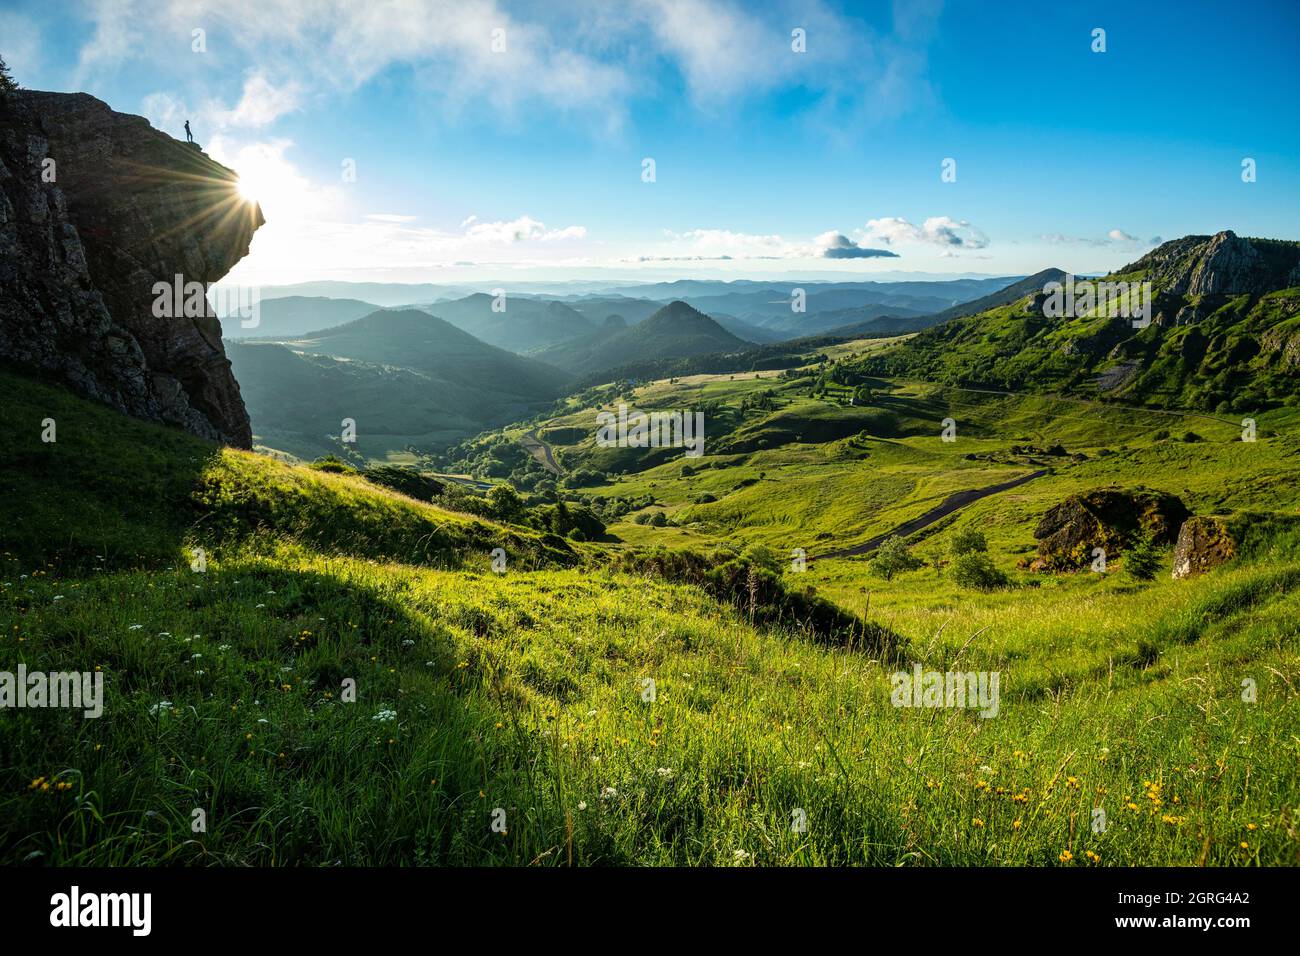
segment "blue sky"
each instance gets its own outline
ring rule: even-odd
[[[738,3],[727,0],[631,0],[621,3],[286,0],[91,0],[74,15],[59,4],[8,0],[0,15],[0,50],[23,86],[87,91],[180,137],[186,117],[206,150],[239,171],[269,218],[235,277],[265,283],[321,278],[457,282],[488,278],[883,275],[896,273],[1021,274],[1051,266],[1099,272],[1133,260],[1159,239],[1230,228],[1242,234],[1300,239],[1300,5],[1290,1],[1225,3],[803,2]],[[1242,160],[1255,160],[1257,181],[1242,182]],[[955,159],[955,182],[940,181],[943,160]],[[644,159],[655,161],[655,182],[642,182]],[[1105,52],[1093,52],[1095,28],[1105,29]],[[804,30],[806,52],[792,50],[794,29]]]

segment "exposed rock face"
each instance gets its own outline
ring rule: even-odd
[[[0,359],[60,379],[77,392],[144,419],[174,424],[203,437],[241,447],[252,445],[249,420],[221,340],[220,324],[205,301],[200,316],[155,317],[155,282],[211,283],[223,277],[247,252],[254,231],[264,222],[259,208],[240,199],[235,174],[190,146],[154,129],[141,117],[119,114],[89,95],[21,91],[0,95]]]
[[[1228,229],[1212,236],[1190,236],[1165,243],[1121,271],[1148,268],[1148,276],[1162,291],[1189,296],[1259,294],[1300,284],[1300,244],[1271,240],[1242,238]],[[1179,315],[1179,324],[1195,319]]]
[[[1046,512],[1033,533],[1039,541],[1037,558],[1029,565],[1032,570],[1071,570],[1090,566],[1093,548],[1102,548],[1110,559],[1115,557],[1138,535],[1149,535],[1156,545],[1173,543],[1177,530],[1189,516],[1187,508],[1177,496],[1165,492],[1138,490],[1098,489],[1070,496]]]
[[[1174,552],[1172,578],[1179,579],[1204,573],[1232,558],[1236,553],[1236,542],[1226,523],[1222,518],[1211,516],[1196,516],[1184,522],[1180,530]]]

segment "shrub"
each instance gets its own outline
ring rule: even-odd
[[[904,540],[898,536],[891,536],[884,541],[876,551],[869,564],[871,573],[890,581],[895,574],[919,568],[922,564],[921,560],[912,555]]]
[[[1155,576],[1160,564],[1160,554],[1152,542],[1150,536],[1142,536],[1133,543],[1123,556],[1123,570],[1130,576],[1138,580],[1151,580]]]
[[[967,552],[955,558],[950,567],[951,579],[960,586],[978,590],[987,591],[1005,587],[1009,584],[1009,577],[994,565],[986,553],[978,552]]]
[[[309,467],[319,471],[344,474],[357,474],[358,470],[335,455],[327,455],[313,461]]]
[[[18,85],[14,80],[2,57],[0,57],[0,92],[10,92],[18,89]]]
[[[955,557],[970,553],[983,553],[988,551],[986,539],[982,533],[970,525],[957,531],[952,537],[950,546],[951,554]]]
[[[522,500],[514,489],[509,485],[495,485],[488,493],[487,498],[494,516],[503,521],[510,523],[519,523],[525,518],[525,508]]]
[[[412,468],[390,465],[382,465],[367,469],[361,473],[364,478],[372,483],[387,487],[420,501],[431,501],[444,493],[444,483]]]
[[[756,626],[781,628],[802,633],[826,644],[854,647],[883,659],[898,660],[907,646],[905,639],[882,626],[862,619],[815,594],[812,588],[795,589],[789,586],[781,575],[752,563],[749,559],[728,549],[719,549],[707,555],[696,551],[659,549],[649,552],[624,552],[615,558],[615,569],[635,573],[652,574],[670,581],[698,586],[716,599],[727,601]]]

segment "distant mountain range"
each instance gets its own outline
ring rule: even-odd
[[[584,341],[567,343],[538,353],[539,358],[576,375],[587,375],[633,362],[669,358],[680,358],[742,348],[750,344],[723,328],[719,323],[683,302],[672,302],[637,324],[612,332],[602,330]]]
[[[683,301],[744,342],[759,344],[775,343],[887,317],[894,321],[944,314],[963,303],[980,298],[1007,286],[1011,280],[997,278],[894,282],[779,282],[694,280],[626,286],[600,293],[572,292],[563,295],[503,290],[492,294],[479,291],[451,297],[434,294],[450,291],[451,287],[373,283],[314,283],[263,290],[258,327],[246,329],[232,317],[222,317],[227,338],[273,339],[319,332],[383,308],[415,307],[443,319],[487,343],[526,355],[602,334],[611,315],[629,327],[646,320],[666,304],[660,296],[678,290],[670,301]],[[286,287],[313,292],[348,290],[358,295],[339,298],[315,294],[283,294]],[[933,323],[905,323],[914,330]]]
[[[851,338],[905,334],[936,326],[955,318],[979,313],[995,307],[1008,304],[1041,289],[1049,282],[1063,280],[1066,274],[1060,269],[1050,268],[1006,286],[978,299],[962,302],[938,312],[920,315],[901,313],[895,310],[884,312],[875,307],[824,314],[822,319],[828,322],[835,318],[859,317],[857,321],[850,324],[827,327],[826,334]]]
[[[373,458],[412,443],[425,447],[450,443],[494,425],[531,415],[562,394],[571,376],[555,368],[483,342],[443,320],[418,309],[380,310],[337,327],[278,342],[227,342],[228,354],[252,421],[255,440],[308,458],[337,450],[341,419],[352,418],[357,422],[358,448]]]
[[[426,311],[441,318],[486,343],[519,353],[523,353],[592,335],[601,327],[605,316],[595,319],[575,310],[563,302],[505,295],[499,298],[488,294],[476,293],[461,299],[446,301],[421,307]]]
[[[250,339],[301,335],[342,324],[375,312],[379,307],[373,303],[347,298],[340,299],[317,296],[288,296],[260,301],[257,312],[257,324],[250,328],[244,327],[238,315],[220,316],[225,338]]]

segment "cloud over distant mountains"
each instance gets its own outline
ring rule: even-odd
[[[863,247],[841,233],[831,232],[818,237],[818,244],[822,246],[821,257],[829,259],[853,259],[887,257],[898,257],[899,254],[888,250]]]

